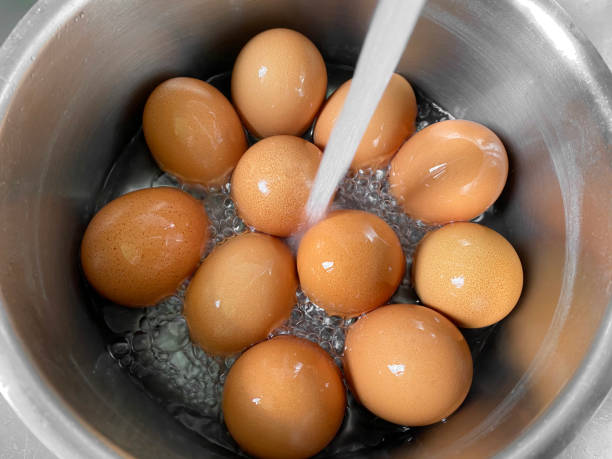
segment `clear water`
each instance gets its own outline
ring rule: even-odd
[[[181,313],[187,281],[175,294],[153,307],[138,309],[117,306],[93,294],[94,305],[101,313],[109,339],[108,350],[118,365],[130,374],[149,395],[164,405],[179,422],[216,444],[238,454],[239,450],[224,427],[221,410],[221,396],[226,374],[237,357],[225,358],[211,357],[190,341],[187,325]],[[126,148],[112,169],[97,202],[98,208],[115,197],[135,189],[160,186],[171,186],[184,189],[204,203],[211,222],[211,240],[206,252],[225,239],[249,230],[238,216],[230,196],[229,183],[218,189],[203,190],[184,187],[172,177],[159,170],[151,158],[141,131]],[[399,235],[409,269],[415,247],[424,234],[434,228],[411,219],[402,212],[388,193],[387,170],[367,170],[349,174],[341,181],[333,206],[337,208],[352,208],[366,210],[383,218]],[[407,427],[394,425],[378,418],[356,403],[348,393],[347,415],[338,436],[321,454],[326,456],[361,451],[380,446],[411,441],[413,432]],[[271,334],[290,334],[311,340],[329,352],[340,368],[346,330],[350,322],[337,317],[331,317],[310,301],[304,293],[298,290],[294,309],[288,322]],[[418,109],[417,129],[453,117],[417,90]],[[391,302],[418,302],[407,274]],[[482,349],[492,328],[466,334],[475,358]],[[351,69],[331,66],[329,70],[330,92],[350,77]],[[229,73],[213,77],[209,81],[228,95]],[[304,138],[311,139],[312,128]]]

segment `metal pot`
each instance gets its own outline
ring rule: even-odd
[[[0,50],[0,369],[0,391],[47,446],[62,457],[195,457],[222,455],[222,451],[180,426],[140,391],[106,354],[102,334],[89,308],[77,267],[78,245],[97,192],[114,159],[138,127],[145,98],[155,84],[172,75],[208,76],[230,68],[239,48],[256,32],[275,25],[295,28],[313,39],[329,62],[355,64],[375,1],[199,0],[42,0],[30,11]],[[457,116],[482,122],[496,131],[508,147],[511,163],[510,179],[492,224],[515,245],[525,265],[525,289],[519,306],[494,334],[477,365],[474,385],[465,405],[446,422],[421,431],[413,442],[385,452],[396,456],[517,457],[552,456],[563,448],[612,386],[612,209],[610,199],[612,176],[612,75],[592,46],[553,1],[430,0],[398,70]]]

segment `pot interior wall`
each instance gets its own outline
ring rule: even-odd
[[[0,197],[3,266],[0,270],[3,301],[16,333],[41,378],[72,412],[118,451],[144,457],[193,457],[222,452],[180,426],[137,388],[106,354],[102,332],[90,307],[78,271],[78,246],[97,194],[113,161],[141,123],[141,113],[147,94],[160,82],[171,76],[185,75],[203,78],[230,69],[240,47],[256,32],[277,25],[301,30],[315,42],[328,62],[354,65],[375,1],[306,1],[134,0],[129,2],[81,1],[58,6],[57,21],[67,18],[32,61],[25,78],[18,82],[10,108],[0,127]],[[600,228],[610,219],[599,211],[605,203],[600,196],[612,171],[603,167],[610,139],[603,137],[599,115],[592,110],[596,98],[568,62],[581,58],[558,46],[564,30],[547,33],[534,18],[550,10],[533,11],[530,2],[440,1],[431,0],[398,70],[456,116],[482,122],[498,133],[508,148],[511,164],[509,181],[492,224],[514,244],[525,266],[525,289],[519,306],[495,332],[477,365],[473,389],[463,408],[445,423],[418,432],[415,443],[401,446],[400,455],[432,454],[470,456],[500,452],[545,411],[574,373],[588,349],[608,302],[607,277],[586,275],[602,269],[611,245]],[[595,237],[581,241],[587,227]],[[50,8],[63,2],[53,1],[39,6]]]

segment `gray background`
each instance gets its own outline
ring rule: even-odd
[[[612,0],[557,0],[574,18],[575,22],[593,42],[612,69]],[[0,459],[51,459],[55,458],[29,431],[20,421],[2,397],[0,397]],[[563,459],[578,458],[612,458],[612,392],[606,401],[590,422],[584,428],[561,456]],[[20,18],[35,2],[34,0],[0,0],[0,43],[3,41]]]

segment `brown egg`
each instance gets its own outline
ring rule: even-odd
[[[346,405],[345,392],[339,371],[328,354],[317,345],[307,340],[290,336],[280,336],[254,346],[243,354],[230,369],[224,388],[223,399],[223,414],[226,425],[231,435],[245,452],[255,457],[287,459],[309,457],[319,452],[333,439],[343,420]]]
[[[248,149],[239,162],[232,176],[231,189],[239,214],[245,222],[260,231],[279,236],[286,237],[297,231],[305,218],[304,209],[309,196],[311,187],[320,163],[322,153],[315,145],[299,137],[282,135],[265,138]]]
[[[271,236],[254,233],[246,233],[235,237],[215,248],[198,269],[186,292],[184,312],[190,331],[191,338],[207,352],[216,355],[227,355],[235,353],[254,343],[265,339],[272,330],[287,320],[296,301],[295,295],[297,284],[294,259],[288,247],[281,241]]]
[[[523,283],[523,273],[520,259],[511,244],[502,236],[493,230],[474,223],[453,223],[445,226],[428,234],[420,243],[415,253],[413,265],[414,286],[419,297],[424,303],[440,311],[462,328],[478,328],[490,325],[504,318],[515,306],[520,296]]]
[[[446,317],[427,307],[405,304],[395,304],[382,307],[360,318],[347,332],[344,359],[344,369],[352,392],[363,405],[376,415],[390,422],[408,426],[423,426],[438,422],[452,414],[461,405],[469,390],[472,379],[472,359],[468,345],[459,330]]]
[[[116,303],[127,306],[146,306],[155,304],[165,297],[171,295],[186,278],[196,269],[208,239],[208,219],[203,205],[187,193],[171,188],[163,187],[135,191],[122,196],[105,205],[93,218],[86,229],[81,246],[81,262],[87,280],[100,294]]]
[[[417,219],[430,223],[442,224],[454,221],[467,221],[476,217],[486,210],[499,196],[506,182],[508,171],[508,160],[505,148],[499,138],[490,130],[481,124],[464,120],[446,120],[429,126],[417,133],[406,142],[392,161],[389,177],[390,190],[406,213]]]
[[[243,48],[237,58],[232,72],[231,89],[233,101],[243,121],[251,133],[259,138],[284,134],[301,136],[311,124],[324,99],[327,86],[327,75],[324,61],[320,53],[313,43],[303,35],[293,30],[278,28],[265,31],[252,38]]]
[[[301,287],[313,302],[325,309],[328,314],[346,317],[356,316],[380,306],[390,298],[399,285],[405,271],[405,259],[398,237],[390,227],[380,218],[367,212],[355,210],[336,211],[308,230],[300,242],[297,258],[297,265]]]
[[[145,106],[143,118],[143,129],[146,140],[153,156],[161,169],[174,175],[183,182],[208,186],[218,186],[224,184],[240,158],[247,148],[246,137],[238,116],[231,104],[218,90],[209,84],[193,78],[173,78],[159,85],[150,96]]]
[[[393,74],[362,139],[351,165],[351,169],[381,168],[386,166],[403,142],[414,133],[417,108],[415,95],[410,84],[400,74]],[[323,150],[327,144],[333,127],[339,115],[349,90],[351,79],[337,89],[325,105],[316,123],[314,131],[314,143]]]

